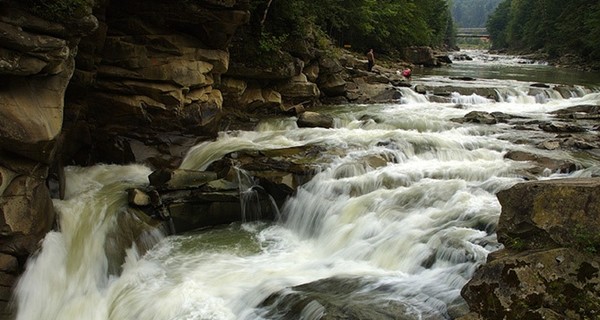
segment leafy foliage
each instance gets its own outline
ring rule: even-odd
[[[32,12],[37,15],[48,20],[58,22],[63,22],[68,19],[81,17],[87,14],[88,8],[90,8],[92,4],[90,0],[26,0],[25,3]]]
[[[497,7],[502,0],[451,0],[451,12],[456,24],[462,28],[480,28],[484,27],[489,16]]]
[[[266,32],[276,39],[288,34],[290,38],[305,37],[308,33],[326,35],[339,45],[351,45],[354,50],[363,51],[372,48],[379,52],[396,52],[407,46],[420,45],[441,46],[449,39],[453,29],[453,25],[447,0],[284,0],[274,0],[270,3],[266,0],[250,0],[255,35]],[[262,19],[269,3],[268,12],[263,24]]]
[[[497,49],[504,48],[522,51],[543,51],[554,57],[566,54],[575,54],[588,59],[600,59],[600,3],[587,0],[503,0],[487,22],[487,27],[492,39],[493,48]]]

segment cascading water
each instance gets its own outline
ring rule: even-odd
[[[528,98],[518,89],[501,88],[508,98],[498,103],[484,97],[454,95],[455,103],[433,103],[411,91],[397,104],[342,106],[324,109],[338,119],[336,129],[296,128],[293,117],[263,123],[256,132],[223,132],[216,141],[203,143],[190,151],[181,167],[201,170],[227,153],[242,149],[260,150],[314,144],[345,151],[322,154],[329,159],[320,172],[283,205],[281,221],[240,223],[206,231],[166,237],[142,232],[142,238],[159,242],[143,255],[136,242],[121,255],[111,255],[112,237],[126,202],[124,191],[129,186],[146,184],[149,170],[141,166],[101,166],[88,169],[71,168],[67,172],[67,199],[54,201],[60,216],[60,230],[48,234],[39,253],[31,259],[17,289],[18,320],[49,319],[161,319],[287,319],[276,304],[262,303],[274,293],[293,294],[291,287],[317,281],[326,282],[336,278],[347,292],[328,298],[341,305],[363,304],[372,309],[391,304],[405,305],[397,319],[450,319],[465,312],[460,290],[491,251],[500,248],[494,233],[501,208],[494,194],[523,180],[519,172],[530,164],[504,159],[505,151],[528,148],[509,142],[513,130],[507,125],[459,124],[448,120],[461,117],[471,111],[499,111],[536,120],[548,119],[547,112],[579,104],[600,104],[600,94],[594,93],[568,100],[551,96],[543,101]],[[303,319],[319,319],[328,310],[324,301],[313,300],[302,309]],[[598,171],[597,162],[592,161],[570,176],[586,176]],[[110,271],[116,256],[123,262],[118,271]],[[565,177],[565,174],[549,173],[549,177]]]
[[[242,169],[238,168],[233,168],[236,170],[238,186],[240,195],[240,201],[242,221],[243,222],[255,221],[268,219],[268,215],[263,211],[263,203],[269,206],[268,212],[273,212],[275,220],[279,220],[281,216],[276,203],[272,196],[267,193],[249,173]]]

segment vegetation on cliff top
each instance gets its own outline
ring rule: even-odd
[[[437,47],[445,45],[453,31],[453,24],[448,5],[446,0],[421,0],[417,3],[410,0],[300,0],[275,1],[251,0],[252,19],[263,32],[267,32],[274,39],[280,39],[286,36],[299,36],[304,37],[307,33],[307,28],[318,29],[320,33],[325,34],[337,44],[341,46],[348,45],[354,50],[362,52],[372,47],[379,52],[393,53],[400,52],[402,48],[417,45],[425,45]]]
[[[79,18],[88,14],[93,2],[89,0],[55,0],[51,1],[45,0],[25,0],[23,2],[30,11],[39,16],[50,21],[61,22],[74,18]]]

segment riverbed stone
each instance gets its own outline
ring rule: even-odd
[[[600,225],[597,221],[597,216],[600,211],[600,180],[595,178],[549,180],[520,183],[497,194],[502,208],[497,232],[499,241],[506,247],[490,254],[485,265],[476,271],[473,277],[463,288],[461,293],[469,305],[470,309],[484,319],[595,319],[600,312],[600,257],[598,253],[600,246]]]
[[[581,132],[585,132],[588,130],[587,129],[578,125],[574,124],[567,123],[551,122],[544,122],[539,125],[540,129],[547,132],[558,133],[566,133]]]
[[[307,111],[299,115],[298,118],[297,123],[299,127],[312,127],[333,128],[334,126],[334,120],[332,116],[318,113],[316,112]]]
[[[180,169],[161,169],[153,172],[149,177],[150,185],[160,189],[173,190],[190,189],[197,188],[205,184],[218,178],[215,172]]]
[[[502,213],[497,231],[499,240],[509,246],[512,241],[521,240],[528,248],[563,247],[572,247],[584,249],[589,245],[594,250],[600,250],[600,243],[594,244],[596,236],[595,230],[600,230],[598,215],[600,211],[600,180],[592,178],[590,179],[571,179],[549,180],[517,184],[509,190],[498,192],[498,198],[502,205]],[[582,242],[586,234],[589,238],[590,243]]]
[[[347,319],[393,320],[411,320],[415,319],[411,306],[407,303],[394,299],[389,299],[390,294],[384,286],[373,284],[369,285],[368,281],[357,278],[350,278],[334,277],[319,280],[285,289],[272,294],[258,306],[265,311],[268,317],[281,317],[297,319],[305,318],[326,320]],[[445,319],[443,314],[432,312],[419,319],[431,320],[438,320]]]
[[[510,151],[505,154],[504,158],[511,159],[517,161],[526,161],[531,163],[535,165],[527,169],[527,171],[535,175],[544,174],[545,171],[549,171],[550,173],[554,173],[558,172],[563,173],[567,173],[575,171],[578,167],[576,163],[567,160],[555,159],[533,153],[522,151]]]
[[[600,279],[599,275],[600,259],[596,256],[592,256],[564,248],[558,248],[541,251],[527,251],[520,254],[513,252],[504,251],[492,254],[483,268],[479,270],[463,289],[462,294],[468,302],[471,310],[475,311],[484,319],[490,320],[513,319],[547,319],[546,315],[551,319],[594,319],[600,310]]]

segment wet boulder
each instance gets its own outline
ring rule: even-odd
[[[472,312],[460,320],[475,319],[596,319],[600,311],[600,225],[597,220],[600,209],[600,180],[592,178],[550,180],[522,183],[497,193],[502,209],[497,232],[499,241],[506,247],[489,255],[487,263],[477,270],[474,275],[461,292]]]
[[[267,318],[302,319],[314,319],[327,320],[350,319],[389,320],[414,320],[418,319],[435,320],[445,319],[444,315],[433,311],[424,316],[416,316],[410,304],[394,298],[393,290],[384,285],[374,283],[358,278],[336,278],[321,279],[317,281],[288,288],[272,294],[259,305],[259,309],[266,314]]]
[[[458,53],[460,54],[456,54],[452,55],[451,59],[455,61],[472,61],[473,59],[472,57],[468,55],[463,53]]]
[[[307,127],[312,128],[316,127],[329,128],[334,128],[334,120],[332,116],[318,113],[314,112],[307,111],[299,115],[297,121],[298,127]]]
[[[577,170],[577,164],[566,160],[561,160],[555,159],[532,153],[521,151],[510,151],[503,157],[517,161],[523,161],[530,162],[533,166],[525,170],[534,175],[538,175],[542,174],[546,171],[550,171],[552,173],[558,172],[563,173],[568,173]]]
[[[541,123],[539,126],[543,131],[555,133],[585,132],[587,129],[583,127],[573,124],[566,123],[550,122],[544,122],[546,123]]]
[[[505,123],[512,119],[519,118],[520,117],[500,112],[494,112],[490,113],[483,111],[472,111],[467,114],[462,118],[454,118],[450,120],[458,123],[473,123],[490,124]],[[456,106],[456,108],[461,108],[463,107]]]
[[[474,94],[478,96],[486,98],[497,102],[501,101],[501,97],[499,93],[496,88],[488,87],[479,87],[461,86],[460,84],[454,85],[450,85],[434,86],[425,84],[421,84],[418,88],[415,88],[415,91],[422,93],[428,93],[439,96],[448,97],[455,93],[465,96],[469,96]]]
[[[527,248],[535,249],[553,247],[570,247],[584,249],[589,246],[592,251],[600,250],[600,243],[592,243],[582,242],[580,236],[589,235],[600,240],[597,232],[600,228],[598,217],[600,213],[600,179],[566,179],[541,181],[518,184],[510,189],[498,193],[498,198],[503,208],[498,228],[498,237],[499,241],[510,247],[513,241],[522,241]]]
[[[571,107],[558,110],[551,112],[550,114],[555,116],[559,118],[568,119],[579,119],[583,120],[588,119],[600,119],[600,106],[596,105],[579,105],[577,106]]]
[[[467,114],[462,118],[455,118],[450,120],[455,122],[462,123],[473,123],[490,124],[494,124],[498,123],[497,119],[491,114],[487,112],[481,111],[472,111]]]
[[[240,221],[271,220],[277,218],[279,209],[287,198],[291,196],[300,185],[310,180],[318,170],[310,163],[309,159],[321,159],[323,150],[317,147],[304,146],[281,149],[255,151],[251,150],[234,152],[212,163],[206,171],[182,169],[158,169],[149,176],[150,185],[147,189],[129,189],[129,203],[131,207],[142,211],[155,220],[162,221],[171,228],[170,232],[177,233]]]
[[[463,81],[474,81],[478,79],[472,77],[466,76],[460,76],[458,77],[448,77],[452,80]]]
[[[213,172],[179,169],[172,170],[166,169],[162,169],[154,172],[149,176],[150,185],[160,190],[174,190],[198,188],[211,181],[217,180],[217,174]]]
[[[459,320],[476,319],[496,320],[509,319],[520,320],[543,319],[595,319],[600,309],[600,259],[571,249],[560,248],[520,253],[504,251],[491,254],[486,265],[477,271],[472,279],[463,289],[461,293],[471,308],[479,317],[464,317]]]

